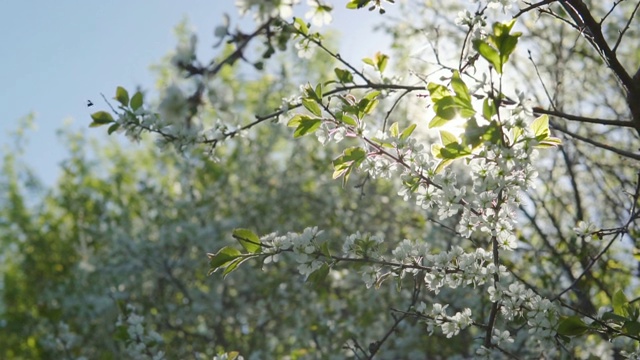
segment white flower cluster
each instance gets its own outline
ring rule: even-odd
[[[187,40],[183,40],[179,42],[175,51],[175,52],[171,58],[171,62],[174,66],[181,67],[185,66],[192,63],[196,58],[195,54],[197,42],[197,38],[196,34],[192,34]]]
[[[292,7],[300,2],[298,0],[236,0],[236,5],[241,15],[243,15],[252,10],[254,20],[258,22],[265,22],[274,17],[280,17],[284,19],[287,19],[292,16],[293,12]]]
[[[471,309],[467,308],[451,316],[447,314],[446,310],[449,305],[442,305],[438,303],[434,303],[431,310],[427,312],[427,305],[422,301],[416,308],[416,312],[424,316],[428,331],[430,335],[434,333],[436,327],[440,327],[443,334],[448,338],[455,336],[462,330],[473,324]]]
[[[152,330],[145,329],[144,324],[144,317],[136,314],[135,307],[129,304],[126,309],[126,315],[119,315],[116,323],[116,327],[122,329],[126,329],[127,345],[126,350],[130,358],[138,359],[165,360],[164,352],[155,350],[155,347],[163,342],[162,336],[156,332]]]
[[[511,8],[516,2],[517,4],[517,0],[472,0],[472,3],[480,3],[478,2],[485,3],[489,7],[487,8],[496,9],[506,10],[511,9]]]
[[[330,24],[332,21],[332,17],[331,13],[332,7],[323,3],[319,0],[307,0],[307,3],[311,9],[305,14],[305,18],[310,19],[313,26],[319,27]]]
[[[464,10],[459,12],[455,20],[455,24],[461,26],[466,26],[470,28],[482,27],[486,26],[486,16],[477,13],[473,14],[467,10]]]
[[[579,221],[573,229],[577,236],[581,237],[585,242],[589,242],[589,241],[598,239],[597,234],[597,230],[596,226],[592,223],[588,221]]]
[[[66,354],[70,354],[73,348],[82,345],[82,338],[70,329],[68,324],[64,322],[59,322],[55,327],[55,331],[53,331],[47,336],[38,341],[39,345],[46,349],[61,352]],[[74,360],[88,360],[85,356],[74,358]]]
[[[241,356],[234,352],[235,353],[227,353],[216,355],[214,356],[212,360],[244,360],[244,357]]]
[[[307,228],[300,234],[292,232],[282,235],[278,235],[274,233],[265,236],[261,238],[261,243],[270,245],[262,253],[270,255],[265,259],[265,263],[277,262],[279,253],[284,251],[293,252],[295,259],[298,263],[298,271],[307,279],[309,275],[321,267],[324,263],[319,257],[320,247],[322,243],[319,242],[318,238],[324,231],[319,231],[317,227]]]

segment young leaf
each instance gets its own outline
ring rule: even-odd
[[[362,110],[363,114],[368,114],[372,113],[375,109],[379,102],[377,99],[376,99],[369,101],[365,100],[367,99],[362,99],[363,101],[367,101],[366,104]]]
[[[367,5],[371,0],[351,0],[346,6],[347,9],[359,9]]]
[[[399,127],[397,122],[395,122],[390,126],[389,131],[390,135],[393,137],[398,137],[399,133]]]
[[[307,134],[315,132],[318,129],[322,122],[322,120],[318,119],[305,115],[297,114],[288,121],[287,126],[292,127],[296,127],[294,134],[294,138],[302,137]]]
[[[549,137],[549,120],[547,114],[542,115],[534,120],[531,125],[531,129],[535,136],[537,140],[541,141]]]
[[[375,64],[373,60],[369,58],[363,58],[362,61],[366,64],[371,65],[369,66],[375,67]]]
[[[125,107],[129,106],[129,95],[127,91],[127,90],[122,87],[118,86],[116,90],[116,94],[115,99],[119,102]]]
[[[343,69],[337,68],[335,68],[334,71],[340,83],[352,83],[353,81],[353,75],[348,71]]]
[[[379,52],[377,52],[374,56],[375,62],[375,66],[380,73],[384,72],[385,69],[387,65],[389,58],[388,56]]]
[[[452,77],[451,85],[457,97],[467,103],[471,106],[471,99],[468,88],[464,82],[460,77],[459,71],[455,70]]]
[[[224,278],[237,268],[239,265],[248,260],[249,260],[249,257],[241,257],[235,259],[228,264],[225,268],[222,274]]]
[[[261,249],[261,243],[259,237],[254,233],[251,230],[240,228],[234,230],[232,235],[248,253],[258,253]]]
[[[140,92],[136,92],[130,101],[130,107],[135,111],[139,109],[143,104],[143,94]]]
[[[491,121],[492,117],[496,115],[497,113],[497,108],[494,101],[490,98],[486,98],[484,101],[483,106],[483,116],[486,120]]]
[[[380,95],[381,92],[377,90],[373,90],[375,91],[368,92],[363,98],[365,99],[372,100],[376,99],[378,95]]]
[[[413,132],[415,130],[416,126],[416,124],[412,124],[408,127],[401,133],[400,138],[403,140],[407,139]]]
[[[112,135],[111,134],[119,129],[120,125],[119,123],[115,123],[109,127],[108,130],[108,135]]]
[[[453,143],[457,143],[458,141],[457,137],[454,135],[446,131],[440,131],[441,142],[445,147]]]
[[[320,107],[316,101],[308,98],[304,98],[303,100],[302,98],[302,103],[305,108],[313,114],[317,116],[321,116],[322,112]]]
[[[455,160],[453,159],[442,159],[438,164],[435,169],[435,173],[439,173],[450,164]]]
[[[336,113],[336,118],[347,125],[353,126],[357,126],[358,125],[355,119],[349,115],[348,115],[341,111],[341,112]]]
[[[579,316],[572,316],[568,317],[564,317],[559,323],[557,333],[561,335],[571,336],[582,335],[588,331],[589,327]]]
[[[486,42],[477,38],[476,40],[473,40],[473,48],[486,60],[495,68],[499,75],[502,73],[502,65],[500,56],[497,50],[493,48]]]
[[[89,127],[95,127],[107,124],[112,123],[115,121],[110,113],[104,111],[100,111],[95,113],[91,114],[91,119],[92,117],[93,123],[89,125],[91,126]]]
[[[602,320],[605,321],[611,321],[621,323],[621,324],[627,321],[628,319],[627,317],[615,314],[614,312],[604,312],[602,316]]]
[[[623,327],[623,331],[630,335],[635,336],[636,336],[640,335],[640,323],[637,321],[627,321]]]
[[[618,290],[614,295],[612,300],[612,304],[613,310],[615,314],[627,317],[629,314],[628,308],[629,302],[622,290]]]
[[[446,97],[450,97],[452,95],[451,94],[448,88],[443,85],[434,83],[429,83],[427,86],[427,90],[429,91],[431,100],[435,103],[435,102]]]
[[[325,263],[323,263],[321,267],[310,274],[309,275],[307,279],[307,282],[315,287],[317,287],[322,286],[324,282],[330,271],[330,267]]]
[[[304,35],[307,35],[309,31],[308,27],[304,20],[296,17],[294,21],[294,25],[298,31]]]
[[[342,155],[337,158],[333,161],[334,168],[333,179],[336,179],[343,176],[343,186],[345,185],[351,172],[353,168],[359,166],[366,157],[366,153],[364,149],[357,147],[352,147],[344,150]]]
[[[562,141],[558,138],[552,137],[548,137],[542,141],[541,141],[534,147],[539,148],[547,148],[556,147],[562,145]]]
[[[242,255],[239,250],[228,246],[222,248],[215,254],[208,253],[207,255],[210,260],[209,264],[210,268],[208,275],[210,275],[219,269],[219,268],[224,267]]]

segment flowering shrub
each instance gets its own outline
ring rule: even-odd
[[[592,310],[580,310],[562,300],[562,296],[575,288],[619,237],[629,233],[636,218],[635,206],[639,191],[632,192],[631,218],[617,227],[606,230],[579,219],[573,233],[585,242],[609,236],[609,243],[578,270],[568,272],[572,283],[556,295],[552,289],[542,291],[514,271],[517,257],[509,255],[523,246],[531,252],[533,243],[522,238],[518,209],[531,219],[522,195],[536,187],[538,148],[555,148],[563,141],[551,136],[549,116],[612,126],[614,121],[586,118],[530,106],[521,92],[515,101],[505,92],[509,62],[524,34],[513,30],[517,20],[534,11],[560,19],[566,17],[610,67],[630,99],[638,99],[640,88],[620,64],[616,50],[628,26],[622,29],[614,47],[607,41],[588,6],[581,1],[531,3],[515,12],[515,1],[477,1],[477,10],[472,14],[468,8],[460,11],[454,24],[466,33],[458,63],[454,66],[445,65],[434,46],[434,53],[441,76],[437,82],[417,75],[423,85],[408,85],[386,74],[390,56],[380,53],[365,59],[362,71],[330,49],[314,29],[330,22],[333,6],[312,0],[306,17],[313,19],[311,26],[301,19],[290,17],[296,1],[238,2],[241,15],[251,11],[259,29],[247,37],[226,33],[237,49],[218,64],[230,64],[243,59],[245,43],[266,33],[266,59],[272,55],[272,33],[282,34],[278,48],[283,50],[291,40],[302,59],[323,51],[338,63],[333,76],[313,85],[310,81],[300,87],[300,97],[285,99],[280,109],[239,128],[216,125],[208,129],[192,125],[199,114],[203,84],[219,70],[219,65],[200,67],[196,61],[176,63],[190,75],[203,75],[196,83],[197,91],[189,97],[170,87],[156,112],[135,113],[139,109],[122,100],[118,120],[97,112],[93,124],[107,123],[135,134],[141,126],[182,151],[185,147],[207,145],[212,148],[270,118],[284,117],[295,139],[314,133],[322,145],[349,142],[333,161],[333,178],[342,178],[343,187],[348,186],[349,178],[359,173],[368,181],[379,179],[399,180],[397,194],[435,216],[430,220],[449,229],[460,245],[433,246],[425,239],[394,241],[378,234],[357,232],[340,241],[341,250],[316,227],[308,227],[302,232],[260,236],[244,228],[232,232],[242,249],[227,246],[209,254],[211,273],[221,270],[225,277],[251,258],[269,264],[290,252],[304,280],[317,284],[342,267],[359,273],[367,289],[380,287],[385,280],[395,278],[400,286],[408,276],[415,283],[407,311],[391,309],[396,320],[385,337],[365,349],[358,346],[352,349],[353,356],[370,358],[377,354],[399,323],[409,317],[425,323],[429,335],[438,330],[448,339],[466,330],[475,334],[475,355],[480,357],[511,356],[554,356],[571,342],[571,337],[589,333],[636,339],[640,333],[637,308],[627,301],[622,287],[610,296],[621,305],[596,317]],[[432,115],[427,127],[438,130],[439,141],[426,146],[423,136],[414,135],[418,122],[387,124],[395,108],[409,92],[428,97]],[[428,305],[419,299],[429,292],[435,300],[442,290],[453,291],[470,287],[484,300],[465,308],[456,303]],[[349,9],[367,8],[385,13],[382,1],[354,0],[346,4]],[[513,21],[489,21],[493,9],[514,13]],[[595,143],[566,131],[571,137],[620,154],[619,150]],[[383,119],[377,116],[381,101],[390,104]],[[636,127],[637,119],[618,125]],[[456,168],[462,166],[468,170],[461,178]],[[634,115],[633,100],[629,100],[629,108]],[[448,306],[460,310],[447,314]],[[615,11],[616,3],[604,17]]]

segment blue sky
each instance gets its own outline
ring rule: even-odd
[[[200,47],[209,46],[214,40],[212,35],[215,25],[220,23],[225,12],[236,17],[237,12],[233,0],[199,0],[179,1],[171,0],[137,1],[112,0],[106,1],[66,1],[32,0],[7,2],[0,5],[0,40],[3,56],[0,68],[0,146],[9,142],[8,132],[15,129],[18,119],[32,112],[36,113],[37,130],[30,134],[25,160],[47,185],[52,185],[59,174],[58,164],[66,155],[65,147],[57,140],[56,130],[62,127],[66,120],[73,120],[71,127],[86,128],[90,121],[89,116],[102,103],[100,92],[110,98],[118,85],[133,89],[138,86],[148,89],[153,87],[154,79],[148,68],[174,48],[176,43],[172,28],[186,17],[198,33]],[[335,15],[334,25],[342,32],[350,31],[350,36],[341,41],[342,55],[357,60],[385,47],[379,39],[373,42],[362,41],[369,37],[372,25],[380,20],[378,14],[360,10],[357,14],[339,8]],[[106,136],[103,130],[89,130],[95,137]],[[86,103],[90,98],[97,106],[87,108]]]

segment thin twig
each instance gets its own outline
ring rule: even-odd
[[[513,18],[517,18],[523,14],[532,10],[540,7],[546,5],[547,5],[555,2],[559,0],[545,0],[538,3],[536,3],[532,4],[527,7],[522,9],[517,13],[513,16]]]
[[[574,138],[590,144],[603,149],[610,151],[622,156],[630,158],[636,160],[640,160],[640,155],[629,151],[624,150],[592,140],[592,139],[579,135],[568,130],[564,128],[556,126],[555,124],[551,124],[553,128]]]
[[[614,236],[600,253],[595,257],[591,261],[577,278],[573,281],[571,285],[550,300],[555,301],[559,299],[563,295],[574,287],[586,274],[595,264],[608,250],[619,237],[620,233]]]
[[[553,116],[564,119],[576,121],[584,123],[590,123],[610,126],[614,126],[635,128],[632,122],[628,121],[619,120],[605,119],[592,118],[580,116],[564,113],[560,111],[554,110],[547,110],[540,107],[533,107],[532,109],[535,114],[544,114]]]
[[[619,35],[613,48],[613,52],[616,52],[618,47],[620,44],[624,35],[629,28],[632,21],[634,17],[640,6],[640,1],[638,1],[638,2],[634,8],[634,9],[627,22],[625,27],[621,30]]]

